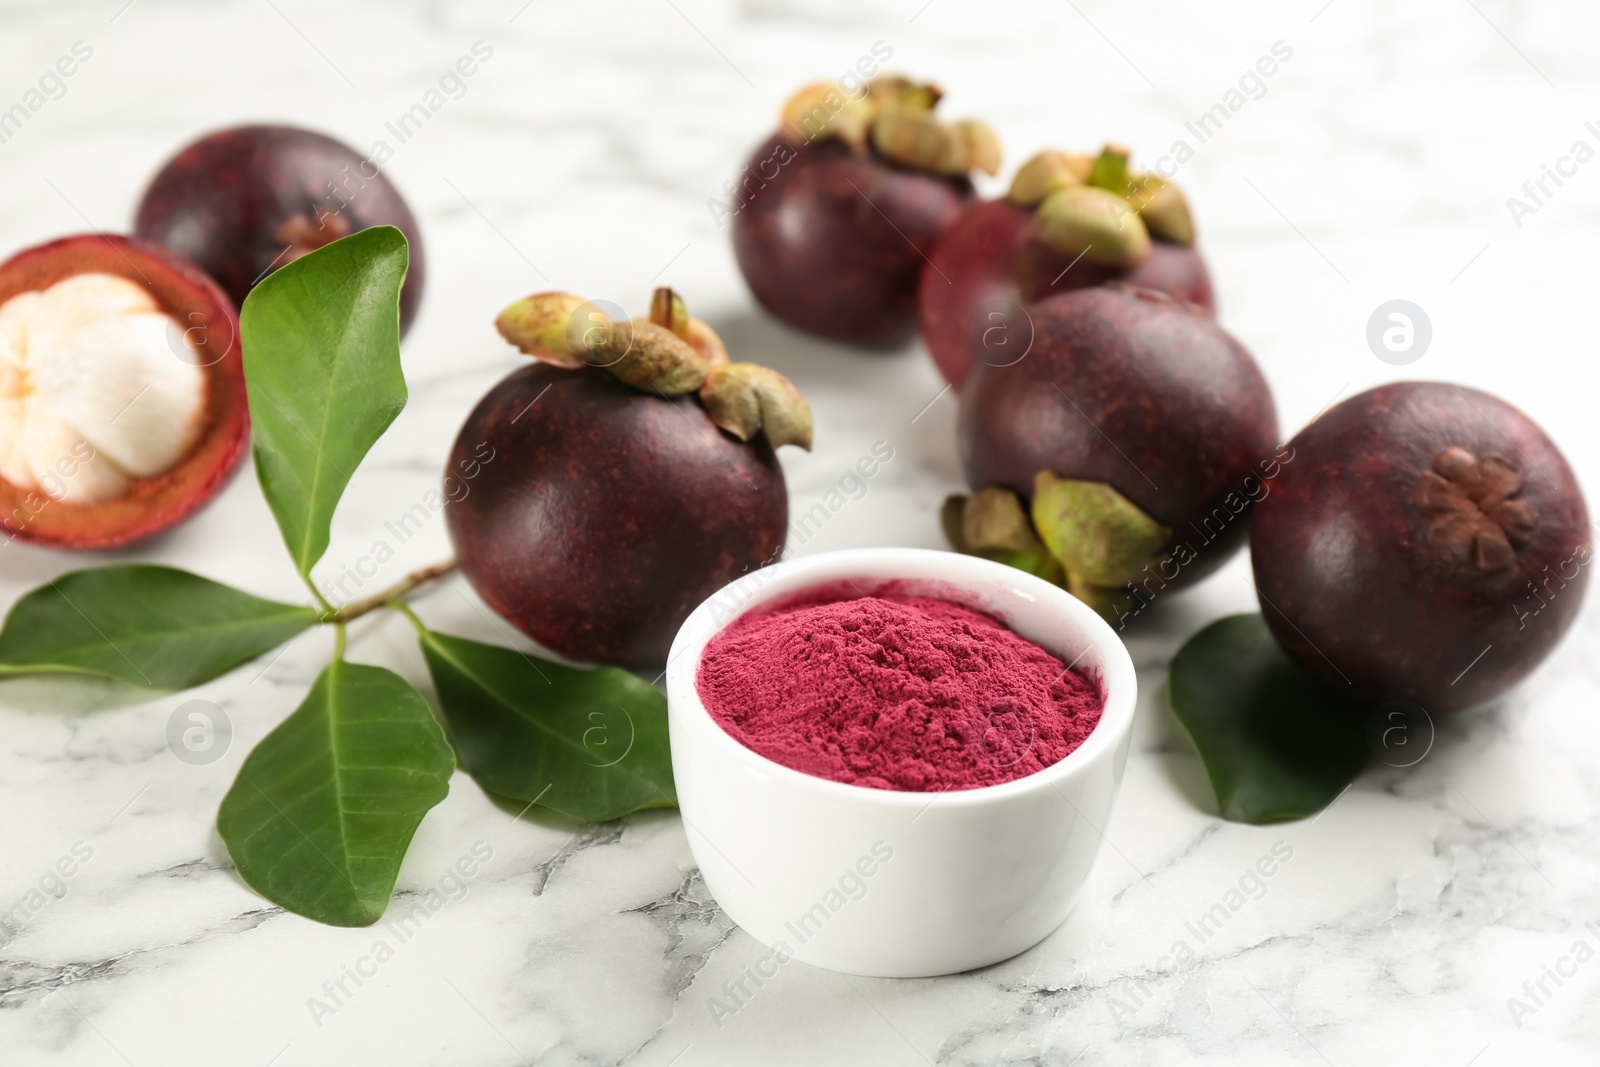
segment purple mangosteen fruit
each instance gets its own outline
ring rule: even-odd
[[[1214,311],[1214,295],[1205,262],[1194,245],[1194,228],[1185,197],[1176,185],[1157,176],[1128,171],[1126,149],[1111,144],[1097,157],[1050,151],[1036,156],[1019,170],[1006,197],[970,204],[937,245],[922,272],[918,299],[921,333],[944,377],[959,390],[975,362],[1005,360],[1005,353],[984,342],[1013,309],[1059,293],[1117,281],[1160,292]]]
[[[1255,511],[1251,541],[1254,572],[1264,617],[1281,646],[1305,671],[1367,702],[1407,701],[1433,712],[1449,712],[1492,700],[1523,678],[1548,655],[1575,619],[1587,584],[1592,538],[1585,502],[1570,467],[1547,435],[1528,416],[1493,396],[1449,383],[1407,382],[1382,386],[1339,403],[1291,440],[1292,458]]]
[[[867,347],[890,347],[904,342],[915,330],[918,280],[927,256],[973,196],[970,171],[997,172],[1000,148],[988,125],[970,120],[946,124],[934,117],[940,89],[885,75],[852,93],[841,85],[819,83],[801,90],[786,104],[780,129],[756,150],[729,195],[734,250],[743,276],[760,305],[780,320],[811,333]]]
[[[226,129],[206,136],[182,149],[154,177],[137,207],[136,235],[174,250],[202,268],[241,306],[249,290],[272,270],[344,236],[372,226],[391,225],[401,230],[410,246],[410,264],[401,294],[401,328],[408,329],[418,309],[424,284],[424,260],[417,220],[381,167],[386,158],[364,157],[350,147],[319,133],[289,126],[261,125]]]
[[[1122,626],[1156,596],[1191,584],[1215,570],[1244,543],[1250,506],[1265,495],[1281,464],[1275,407],[1266,382],[1250,354],[1203,310],[1156,292],[1115,284],[1054,295],[1025,309],[1031,340],[1008,365],[979,363],[962,392],[958,429],[960,457],[973,496],[950,498],[943,517],[947,534],[958,549],[1001,559],[1056,580]]]
[[[466,579],[491,607],[540,644],[573,660],[652,670],[664,665],[673,636],[691,610],[725,584],[780,557],[787,531],[787,488],[773,449],[785,443],[811,447],[810,408],[786,378],[763,366],[730,362],[720,341],[669,289],[659,289],[648,318],[614,322],[580,297],[555,292],[535,294],[508,307],[497,321],[502,334],[540,362],[514,371],[490,390],[469,415],[453,447],[449,470],[472,474],[470,490],[446,507],[448,529]]]

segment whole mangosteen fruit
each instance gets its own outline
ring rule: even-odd
[[[571,659],[642,669],[660,668],[678,628],[695,606],[739,575],[778,560],[787,532],[787,493],[774,448],[788,443],[811,447],[811,414],[804,400],[783,375],[751,363],[730,363],[719,339],[668,289],[657,290],[649,318],[614,322],[594,305],[565,293],[538,293],[508,307],[497,323],[504,336],[541,362],[512,372],[487,394],[468,417],[453,447],[449,470],[470,477],[469,490],[446,507],[448,528],[466,578],[489,605],[540,644]]]
[[[1214,312],[1214,296],[1207,267],[1195,246],[1194,228],[1185,197],[1175,184],[1153,175],[1128,171],[1126,149],[1111,144],[1097,157],[1052,151],[1037,155],[1020,169],[1006,198],[970,204],[935,247],[922,271],[918,300],[920,329],[932,356],[947,380],[959,390],[976,362],[1007,362],[1011,357],[1003,329],[1021,307],[1054,294],[1117,281],[1162,292]]]
[[[177,251],[214,277],[240,307],[248,291],[271,271],[333,241],[371,226],[390,225],[401,230],[410,246],[410,265],[400,298],[402,333],[409,328],[420,303],[424,282],[423,251],[417,222],[401,195],[380,168],[388,155],[367,157],[323,134],[290,126],[252,125],[217,131],[189,145],[167,162],[152,180],[137,208],[136,234]]]
[[[970,119],[945,125],[934,116],[941,90],[887,75],[855,90],[824,82],[804,88],[785,105],[781,128],[755,151],[734,186],[727,187],[734,251],[743,276],[759,303],[778,319],[804,331],[867,347],[889,347],[905,342],[915,329],[917,283],[926,259],[974,193],[967,174],[976,169],[995,174],[999,165],[999,142],[988,126]]]
[[[217,492],[246,450],[249,422],[236,312],[230,299],[207,275],[165,247],[126,237],[86,233],[25,250],[0,265],[0,525],[10,537],[63,548],[107,548],[149,536],[189,515]]]
[[[1289,441],[1292,457],[1254,512],[1251,559],[1265,620],[1284,650],[1306,671],[1366,701],[1410,701],[1431,712],[1447,712],[1490,701],[1524,678],[1551,651],[1576,617],[1587,585],[1592,536],[1585,501],[1568,464],[1549,437],[1526,415],[1492,395],[1448,383],[1406,382],[1386,385],[1348,399],[1322,415]]]
[[[1121,625],[1157,596],[1189,585],[1215,570],[1244,543],[1250,505],[1264,495],[1280,464],[1275,407],[1266,383],[1251,355],[1203,310],[1156,292],[1114,284],[1052,296],[1025,309],[1032,342],[1008,365],[978,364],[962,393],[957,433],[961,460],[973,496],[948,500],[943,520],[956,548],[1005,560],[1056,580]]]

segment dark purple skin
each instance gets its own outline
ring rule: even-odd
[[[645,670],[660,669],[682,620],[707,597],[742,574],[776,560],[783,550],[787,525],[787,495],[782,470],[763,436],[743,444],[715,426],[692,395],[669,400],[629,388],[601,369],[566,370],[533,363],[503,378],[470,413],[453,447],[448,472],[478,471],[444,511],[464,576],[492,608],[541,645],[573,660]]]
[[[1178,245],[1155,239],[1148,257],[1118,279],[1130,285],[1167,293],[1177,299],[1195,304],[1214,314],[1216,309],[1215,294],[1204,258],[1196,247]]]
[[[1061,294],[1027,306],[1034,337],[1025,357],[1008,367],[979,362],[967,379],[961,397],[957,444],[970,487],[1003,486],[1029,498],[1037,472],[1048,470],[1064,478],[1108,484],[1173,533],[1173,567],[1140,591],[1151,595],[1187,586],[1219,568],[1245,541],[1249,509],[1275,471],[1278,428],[1274,403],[1262,374],[1249,353],[1200,308],[1157,292],[1113,284]]]
[[[1020,306],[1059,293],[1117,281],[1162,292],[1214,311],[1214,296],[1207,268],[1198,249],[1153,240],[1147,257],[1135,267],[1094,265],[1076,254],[1067,256],[1029,237],[1033,211],[1003,198],[970,204],[938,244],[923,270],[919,288],[919,315],[921,334],[941,372],[959,391],[974,363],[986,358],[983,342],[985,323],[972,323],[971,316],[980,306],[1002,301]]]
[[[1293,457],[1255,512],[1251,542],[1253,566],[1265,620],[1286,652],[1306,671],[1367,702],[1409,701],[1432,713],[1454,711],[1492,700],[1526,676],[1552,650],[1577,616],[1587,582],[1592,537],[1585,503],[1567,462],[1544,432],[1521,412],[1491,395],[1445,383],[1408,382],[1382,386],[1336,405],[1292,439]],[[1454,445],[1482,461],[1497,456],[1493,493],[1456,492],[1465,482],[1442,478],[1435,458]]]
[[[970,181],[936,176],[892,164],[872,155],[856,155],[839,140],[824,140],[796,146],[777,133],[755,152],[742,175],[732,221],[733,246],[743,276],[760,304],[775,317],[801,330],[865,347],[888,348],[904,344],[915,331],[918,280],[927,255],[974,195]]]
[[[1119,281],[1131,286],[1155,290],[1194,304],[1215,314],[1215,297],[1208,270],[1201,254],[1195,247],[1173,244],[1153,238],[1147,257],[1132,267],[1095,264],[1066,255],[1035,240],[1025,241],[1021,275],[1024,292],[1031,301],[1051,294]]]
[[[184,148],[158,171],[137,207],[136,234],[179,252],[210,274],[241,307],[249,290],[270,271],[341,237],[375,225],[391,225],[401,230],[410,245],[410,262],[400,301],[402,331],[408,329],[417,312],[424,285],[424,256],[417,222],[399,193],[377,165],[345,145],[314,131],[284,126],[246,126],[215,132]]]

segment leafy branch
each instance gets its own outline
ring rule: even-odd
[[[454,558],[420,569],[409,574],[394,585],[370,597],[354,601],[324,617],[323,621],[340,624],[346,624],[382,607],[397,607],[402,598],[418,587],[449,573],[457,568],[458,562]]]
[[[327,551],[333,515],[351,476],[408,400],[399,354],[399,295],[410,253],[399,230],[376,226],[330,244],[274,271],[251,292],[241,311],[241,331],[257,476],[293,562],[315,603],[300,606],[268,600],[174,567],[122,564],[70,572],[21,597],[0,627],[0,675],[77,673],[107,677],[153,689],[181,690],[215,679],[318,625],[333,625],[336,651],[300,705],[248,754],[218,813],[217,827],[242,879],[271,902],[320,922],[348,926],[375,923],[387,906],[406,850],[426,813],[445,798],[457,762],[486,790],[583,819],[610,820],[640,808],[674,805],[663,696],[623,670],[581,671],[521,652],[431,631],[401,598],[456,567],[453,560],[419,570],[375,595],[335,608],[314,585],[311,570]],[[411,684],[391,670],[346,661],[346,625],[384,607],[410,618],[439,699],[439,717]]]

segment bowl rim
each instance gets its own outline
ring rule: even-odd
[[[1053,788],[1110,756],[1132,727],[1137,700],[1137,675],[1127,648],[1101,616],[1063,588],[1003,563],[953,552],[918,548],[860,548],[831,551],[787,560],[739,576],[696,607],[675,636],[665,673],[669,720],[695,731],[726,757],[786,785],[831,799],[896,808],[957,808],[979,806]],[[1079,657],[1096,650],[1105,700],[1100,720],[1079,745],[1056,763],[1010,781],[967,789],[932,792],[893,790],[835,781],[787,767],[745,746],[717,723],[701,701],[697,685],[698,668],[707,644],[733,621],[776,596],[848,575],[851,570],[863,578],[941,581],[957,586],[1010,586],[1021,596],[1043,602],[1071,617],[1089,641]],[[768,578],[720,622],[712,616],[720,598],[750,580],[754,574]],[[898,573],[896,565],[922,564],[916,573]],[[776,579],[783,588],[770,588]]]

